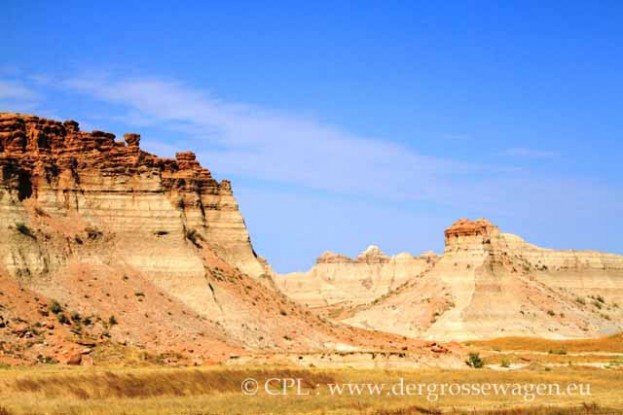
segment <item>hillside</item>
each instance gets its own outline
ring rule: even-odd
[[[266,264],[257,258],[229,181],[216,181],[191,152],[178,152],[175,159],[162,159],[139,149],[140,135],[126,133],[124,141],[116,141],[112,134],[99,131],[83,132],[75,121],[60,122],[29,115],[1,113],[0,118],[0,335],[4,358],[32,361],[88,362],[105,347],[165,362],[216,362],[250,352],[261,353],[308,351],[328,351],[346,347],[384,348],[395,339],[394,348],[405,346],[391,336],[378,335],[324,321],[289,299],[275,288]]]

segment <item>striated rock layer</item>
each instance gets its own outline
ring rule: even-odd
[[[126,133],[124,142],[116,141],[114,135],[100,131],[82,132],[75,121],[58,122],[28,115],[0,113],[0,317],[0,337],[4,354],[27,360],[78,362],[76,351],[83,343],[95,348],[120,346],[174,359],[217,361],[248,350],[271,352],[329,350],[341,347],[383,347],[389,340],[351,327],[329,324],[288,299],[273,286],[268,264],[255,256],[247,230],[228,181],[217,182],[206,168],[201,167],[192,152],[180,152],[175,159],[162,159],[139,149],[140,135]],[[20,296],[3,297],[5,292],[18,292]]]
[[[309,271],[302,273],[293,273],[281,276],[276,281],[281,290],[295,300],[308,306],[316,308],[321,307],[351,307],[366,303],[395,289],[426,270],[432,266],[436,260],[436,254],[428,253],[418,257],[405,253],[390,257],[381,252],[379,248],[372,245],[354,259],[338,254],[326,252],[318,258],[315,265]]]
[[[414,266],[411,272],[406,268],[404,282],[396,287],[392,285],[389,293],[381,296],[376,292],[361,292],[357,299],[358,305],[335,315],[338,319],[358,327],[384,331],[412,337],[440,340],[480,339],[507,336],[531,336],[553,338],[592,337],[623,331],[623,256],[587,251],[556,251],[531,245],[517,236],[503,233],[494,225],[484,219],[473,221],[461,219],[445,231],[445,252],[427,267]],[[333,290],[344,285],[349,293],[332,293],[332,298],[351,295],[350,290],[366,279],[381,279],[382,269],[370,270],[370,275],[355,274],[341,266],[328,263],[323,268],[324,275],[331,275]],[[292,287],[291,277],[281,284],[285,292],[302,302],[312,303],[311,294],[306,298]],[[299,286],[314,286],[317,282],[313,274],[296,278]],[[299,282],[308,277],[311,282]]]
[[[257,277],[262,273],[262,268],[254,255],[246,228],[228,181],[217,182],[207,169],[201,167],[192,152],[178,152],[175,159],[162,159],[140,150],[140,135],[126,133],[124,142],[115,141],[115,135],[99,131],[82,132],[75,121],[60,122],[25,115],[1,114],[0,119],[0,171],[2,220],[6,226],[13,224],[23,216],[25,208],[21,201],[28,200],[36,204],[38,209],[51,217],[75,215],[87,224],[95,223],[108,233],[135,243],[132,252],[121,253],[129,263],[157,275],[182,276],[192,274],[202,269],[201,263],[181,249],[170,250],[170,243],[160,244],[167,247],[166,256],[158,249],[156,241],[178,241],[182,246],[185,236],[209,242],[220,256],[249,275]],[[4,253],[6,267],[12,275],[43,272],[46,267],[57,267],[62,265],[63,258],[32,258],[7,255],[6,241],[0,252]]]

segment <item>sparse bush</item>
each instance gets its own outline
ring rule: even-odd
[[[35,207],[34,209],[35,213],[39,216],[45,217],[49,217],[49,215],[40,207]]]
[[[63,313],[58,313],[57,316],[57,320],[62,324],[70,324],[70,322],[66,315]]]
[[[200,242],[198,242],[202,239],[200,234],[194,229],[187,229],[185,233],[186,239],[187,239],[193,243],[196,247],[201,247]]]
[[[577,297],[575,301],[579,304],[582,305],[586,305],[586,301],[582,298],[581,297]]]
[[[37,360],[39,363],[46,364],[54,364],[58,363],[58,360],[53,357],[49,356],[39,355],[37,356]]]
[[[82,322],[82,318],[80,314],[77,312],[73,312],[71,315],[71,320],[76,323],[80,323]]]
[[[50,304],[50,311],[55,314],[58,314],[62,312],[63,310],[63,309],[61,305],[58,301],[54,300],[52,300]]]
[[[510,366],[510,361],[507,359],[503,359],[501,363],[501,367],[505,368],[509,368]]]
[[[568,352],[564,349],[550,349],[548,353],[550,354],[561,355],[566,355],[567,353]]]
[[[71,321],[73,321],[75,323],[81,323],[82,321],[82,316],[77,311],[73,311],[75,312],[71,313]]]
[[[112,314],[109,318],[108,323],[110,327],[114,327],[113,326],[118,324],[118,322],[115,316],[113,315]]]
[[[599,294],[596,298],[597,302],[604,304],[605,303],[605,299],[600,295]]]
[[[17,231],[23,235],[31,238],[36,239],[36,237],[34,233],[25,223],[21,222],[16,222],[16,227]]]
[[[86,227],[85,230],[89,239],[92,240],[96,240],[100,239],[103,235],[103,232],[93,227]]]
[[[547,313],[550,316],[554,316],[557,314],[552,310],[548,310]]]
[[[470,352],[467,360],[466,363],[470,367],[478,369],[484,367],[485,362],[481,357],[480,359],[479,353],[475,352]]]

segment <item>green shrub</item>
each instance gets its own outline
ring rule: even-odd
[[[58,313],[57,316],[57,320],[62,324],[69,324],[70,322],[66,315],[63,313]]]
[[[71,315],[71,320],[76,323],[81,323],[82,319],[81,315],[77,312],[73,312]]]
[[[470,352],[468,358],[466,362],[467,365],[473,368],[477,368],[478,369],[484,367],[485,362],[484,359],[480,358],[479,353],[474,352]]]
[[[17,231],[23,235],[31,238],[36,239],[36,237],[34,233],[25,223],[21,222],[16,222],[16,227]]]
[[[55,314],[58,314],[62,312],[63,310],[63,309],[61,305],[58,301],[54,300],[52,300],[50,304],[50,311]]]
[[[200,234],[194,229],[187,229],[185,233],[186,238],[190,241],[197,247],[201,247],[200,242],[198,242],[202,239]]]

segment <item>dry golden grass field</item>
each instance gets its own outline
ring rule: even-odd
[[[41,368],[6,368],[0,371],[0,414],[91,414],[95,415],[130,414],[228,414],[376,414],[381,415],[454,413],[459,414],[565,414],[608,414],[623,413],[623,370],[615,366],[605,369],[570,366],[549,368],[536,365],[512,372],[487,369],[445,370],[434,369],[402,371],[340,369],[336,370],[263,367],[228,368],[224,367],[202,368],[73,368],[53,366]],[[569,383],[590,383],[591,396],[540,396],[528,402],[521,396],[444,396],[433,402],[425,396],[411,396],[363,394],[331,396],[326,385],[336,383],[381,384],[395,385],[401,377],[408,383],[559,383],[564,386]],[[301,379],[301,395],[297,395],[297,388],[286,388],[286,395],[272,396],[261,389],[256,395],[248,396],[241,392],[241,382],[248,378],[255,378],[261,386],[269,378]],[[279,382],[273,383],[271,393],[280,393]]]
[[[523,337],[508,337],[490,340],[478,341],[471,341],[466,344],[470,345],[485,348],[519,351],[523,350],[527,351],[542,352],[547,352],[550,350],[565,350],[569,352],[583,353],[584,352],[602,352],[623,353],[623,332],[612,336],[595,339],[559,340],[553,340],[537,338]]]
[[[354,414],[377,415],[435,414],[522,415],[574,415],[623,414],[623,335],[591,340],[557,341],[539,339],[513,338],[465,342],[464,347],[484,359],[482,368],[449,369],[371,370],[348,368],[337,369],[269,366],[251,366],[165,367],[119,355],[115,359],[108,353],[105,361],[115,361],[132,367],[112,366],[74,367],[58,365],[42,365],[34,367],[0,365],[0,415],[87,414],[93,415],[142,414],[200,415],[207,414]],[[440,393],[439,386],[452,384],[547,385],[555,384],[564,392],[560,394],[502,394]],[[571,384],[590,384],[590,394],[566,394],[567,386]],[[242,389],[243,381],[254,378],[258,389],[246,394]],[[431,393],[426,387],[408,394],[408,385],[436,385],[437,389]],[[341,393],[333,385],[342,385]]]

